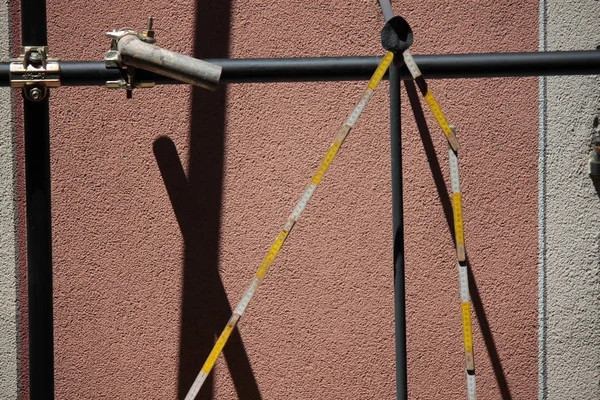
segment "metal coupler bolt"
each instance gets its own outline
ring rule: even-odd
[[[42,99],[43,93],[41,89],[36,87],[30,90],[29,93],[30,98],[34,101],[38,101]]]
[[[32,51],[28,56],[28,59],[31,64],[36,67],[38,67],[42,62],[42,57],[40,53],[36,51]]]

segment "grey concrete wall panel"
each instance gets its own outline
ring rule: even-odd
[[[17,399],[17,334],[16,311],[17,288],[16,271],[17,260],[16,251],[16,211],[15,178],[15,149],[11,94],[11,88],[1,88],[0,93],[0,238],[0,398],[8,400]],[[0,6],[0,61],[8,61],[10,54],[10,9],[7,1],[1,1]]]
[[[587,172],[587,158],[591,152],[590,142],[593,132],[593,119],[600,111],[600,83],[598,75],[581,77],[553,77],[547,79],[547,112],[546,205],[546,281],[547,317],[546,348],[546,398],[550,400],[579,399],[600,399],[600,184],[594,185]],[[548,0],[546,35],[548,50],[591,50],[600,44],[600,2],[589,0],[566,1],[562,0]]]

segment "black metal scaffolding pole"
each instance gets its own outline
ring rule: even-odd
[[[390,111],[391,157],[392,192],[392,211],[394,278],[394,303],[395,325],[396,367],[396,384],[397,400],[407,400],[407,355],[406,332],[406,311],[405,288],[404,253],[403,193],[402,163],[401,118],[401,110],[400,91],[401,81],[398,68],[392,66],[389,71]]]
[[[49,118],[49,95],[36,103],[24,98],[24,122],[26,178],[29,343],[30,396],[32,400],[54,398],[54,384],[51,219]],[[423,74],[427,79],[441,79],[600,74],[600,51],[585,51],[432,55],[414,56]],[[249,59],[219,59],[205,60],[222,66],[222,82],[237,83],[266,82],[366,80],[371,76],[382,57],[338,57],[333,58]],[[392,166],[392,192],[394,252],[397,399],[407,399],[406,327],[404,273],[404,243],[402,197],[402,168],[400,110],[400,79],[411,79],[406,69],[390,68],[390,115]],[[60,62],[62,86],[85,86],[104,85],[107,80],[116,80],[122,77],[119,70],[106,68],[103,61]],[[47,46],[46,4],[45,0],[21,0],[22,46]],[[159,84],[175,84],[180,82],[139,69],[136,76],[141,80],[152,80]],[[9,63],[0,63],[0,86],[10,86]]]
[[[505,53],[479,54],[458,54],[414,56],[424,76],[428,79],[474,78],[567,75],[587,75],[600,73],[600,50],[583,51]],[[205,60],[223,67],[221,81],[232,83],[313,81],[369,80],[382,57],[361,57],[262,59],[208,59]],[[102,61],[67,62],[61,62],[61,84],[67,86],[104,85],[107,80],[118,80],[121,76],[118,69],[107,69]],[[176,84],[180,82],[138,69],[138,77],[142,80],[153,80],[158,84]],[[0,63],[0,86],[9,86],[9,63]],[[401,68],[401,79],[411,79],[407,69]]]
[[[24,126],[26,177],[27,247],[28,283],[29,361],[30,399],[54,399],[53,305],[52,282],[51,215],[49,119],[49,100],[47,95],[42,101],[35,102],[24,98]],[[22,46],[47,46],[46,9],[45,0],[21,0]]]

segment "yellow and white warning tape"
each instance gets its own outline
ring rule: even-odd
[[[449,158],[452,193],[453,212],[458,264],[458,268],[460,291],[461,309],[466,366],[467,388],[468,400],[476,400],[476,384],[473,347],[469,287],[464,238],[464,233],[462,215],[462,208],[458,161],[458,156],[449,144]],[[452,131],[454,135],[454,128],[451,127]]]
[[[356,122],[386,72],[394,57],[393,52],[388,52],[378,66],[361,98],[340,129],[328,151],[297,204],[288,218],[282,230],[272,245],[242,298],[217,341],[186,396],[184,400],[193,400],[197,395],[219,356],[234,328],[246,309],[252,297],[267,273],[271,265],[292,229],[305,208],[348,134]]]
[[[476,400],[476,380],[475,375],[471,320],[470,309],[470,303],[468,283],[468,274],[466,264],[462,263],[458,263],[458,267],[460,286],[461,308],[465,354],[466,362],[467,391],[468,395],[468,400]]]
[[[452,194],[453,214],[457,256],[459,262],[464,262],[466,259],[464,237],[464,233],[462,213],[462,204],[460,188],[460,184],[458,162],[458,156],[449,145],[449,159],[450,171]],[[453,128],[450,129],[454,132]]]
[[[449,144],[454,151],[458,151],[460,145],[445,116],[431,91],[428,87],[425,80],[420,71],[412,55],[408,49],[403,52],[403,59],[410,73],[430,108],[436,120],[444,133],[445,134]]]

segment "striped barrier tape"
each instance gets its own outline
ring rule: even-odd
[[[463,336],[465,353],[466,365],[467,384],[468,400],[476,400],[476,384],[473,347],[471,318],[470,313],[470,303],[468,283],[468,273],[466,264],[459,263],[458,267],[460,286],[461,307],[463,331]]]
[[[453,214],[456,244],[457,256],[459,262],[464,262],[466,258],[464,238],[464,231],[462,213],[462,202],[460,188],[460,184],[458,162],[458,157],[451,147],[449,147],[449,159],[450,171],[452,194]],[[452,126],[451,129],[454,133],[454,129]]]
[[[333,142],[307,187],[302,196],[289,216],[282,230],[269,250],[246,291],[233,313],[187,394],[184,400],[193,400],[197,395],[223,349],[230,335],[245,311],[251,299],[266,275],[271,265],[306,206],[333,160],[346,137],[356,122],[386,72],[394,57],[393,52],[388,52],[378,66],[361,98],[355,107],[339,130]]]
[[[476,400],[476,384],[473,346],[469,288],[463,225],[462,212],[462,207],[458,161],[458,156],[449,144],[449,159],[452,193],[452,198],[458,265],[458,270],[460,290],[461,309],[466,366],[467,388],[468,400]],[[454,135],[454,128],[450,127],[450,128]]]
[[[433,95],[419,69],[412,55],[409,50],[405,50],[402,54],[405,63],[409,71],[421,93],[424,97],[436,120],[446,136],[449,144],[454,151],[458,151],[460,145],[437,101]]]

